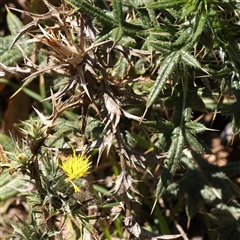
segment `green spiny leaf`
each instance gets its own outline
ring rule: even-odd
[[[157,148],[161,151],[163,151],[163,152],[168,150],[171,144],[170,138],[171,139],[169,134],[162,134],[159,136],[159,140],[156,144]]]
[[[113,14],[114,19],[120,24],[124,23],[123,22],[123,17],[122,4],[121,0],[112,0]]]
[[[168,121],[164,121],[160,122],[156,121],[145,121],[144,124],[150,129],[154,132],[170,134],[174,129],[174,124],[172,122]]]
[[[164,167],[157,185],[156,194],[156,199],[159,199],[165,191],[170,183],[175,172],[179,161],[182,155],[182,153],[184,146],[184,137],[180,128],[179,127],[175,129],[173,133],[172,140],[167,157],[164,162]]]
[[[185,129],[191,133],[194,134],[202,133],[206,131],[208,129],[202,124],[197,122],[191,121],[192,122],[187,122],[185,125]]]
[[[162,0],[155,2],[153,0],[149,0],[146,6],[146,8],[153,9],[161,9],[174,8],[178,8],[182,6],[185,2],[184,0],[170,1],[172,0]]]
[[[185,29],[185,30],[180,32],[179,34],[181,35],[179,37],[172,45],[173,48],[178,49],[183,45],[185,45],[186,46],[191,39],[192,32],[192,28],[188,27],[190,28]]]
[[[200,37],[201,37],[203,31],[206,24],[206,14],[201,14],[199,17],[197,14],[196,18],[198,19],[194,20],[198,23],[194,26],[194,34],[191,40],[192,47],[193,46],[198,42]]]
[[[171,13],[172,12],[165,9],[161,9],[161,11],[163,14],[171,24],[174,24],[176,21],[176,17]]]
[[[161,41],[157,40],[150,40],[148,41],[153,48],[162,52],[169,54],[173,51],[173,47],[172,43],[168,42]]]
[[[90,16],[97,19],[98,20],[105,26],[113,27],[117,27],[118,26],[118,22],[116,21],[111,17],[106,14],[100,9],[97,7],[96,7],[84,0],[67,0],[68,4],[69,3],[76,8],[78,8],[89,15]]]
[[[176,68],[177,67],[180,56],[180,52],[178,51],[171,53],[170,55],[166,57],[161,66],[158,72],[158,75],[156,80],[152,88],[151,94],[150,92],[146,105],[146,108],[149,108],[154,102],[159,94],[162,90],[164,86],[164,85],[170,76]]]
[[[185,50],[182,49],[180,52],[181,54],[181,58],[185,63],[187,66],[191,66],[195,68],[201,68],[201,67],[199,63],[195,57],[190,54],[190,53]]]
[[[138,24],[134,24],[126,22],[123,22],[122,26],[123,28],[124,33],[129,36],[136,38],[140,37],[145,38],[147,38],[149,35],[148,31],[147,33],[147,28],[144,26]]]
[[[190,132],[186,130],[185,132],[184,130],[184,134],[185,138],[191,147],[192,148],[197,152],[202,154],[205,153],[206,153],[210,154],[211,152],[209,148],[199,139]]]
[[[181,17],[183,19],[189,15],[196,10],[196,6],[193,2],[193,4],[189,4],[188,6],[184,6],[183,13]]]

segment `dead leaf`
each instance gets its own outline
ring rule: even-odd
[[[113,189],[110,191],[115,195],[120,196],[125,193],[129,199],[133,199],[133,198],[128,191],[129,189],[137,194],[142,196],[137,190],[133,188],[132,183],[137,181],[132,178],[126,171],[122,171],[120,175],[118,177],[115,183],[115,185]]]

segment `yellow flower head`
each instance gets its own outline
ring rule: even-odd
[[[67,176],[67,181],[71,182],[75,190],[75,192],[80,192],[80,191],[79,187],[75,184],[74,185],[73,181],[86,175],[89,173],[88,171],[90,167],[90,163],[88,161],[90,156],[88,157],[84,156],[84,151],[82,151],[82,153],[78,155],[76,155],[76,152],[74,148],[73,151],[73,156],[71,155],[69,156],[65,159],[61,159],[61,164],[58,165],[64,170],[64,171]]]

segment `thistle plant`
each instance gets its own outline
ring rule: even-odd
[[[11,237],[19,237],[22,239],[54,239],[60,236],[74,236],[75,232],[70,232],[62,233],[66,226],[66,222],[68,218],[78,218],[83,219],[82,223],[88,229],[84,215],[83,203],[79,201],[79,194],[85,194],[83,188],[84,181],[83,178],[87,175],[90,168],[89,157],[85,157],[84,152],[78,155],[73,149],[73,154],[66,157],[62,156],[58,153],[50,151],[43,141],[46,140],[46,129],[39,123],[42,121],[38,120],[31,120],[31,123],[26,122],[23,127],[22,132],[26,133],[25,138],[28,140],[18,144],[14,154],[9,154],[9,159],[5,166],[9,168],[14,177],[14,172],[20,172],[23,174],[22,178],[26,181],[30,182],[32,186],[32,191],[30,194],[24,193],[28,199],[29,209],[32,213],[31,217],[31,221],[28,225],[21,220],[19,225],[13,222],[14,232]],[[57,227],[57,222],[61,223],[61,228]],[[79,230],[83,231],[80,225]],[[65,217],[61,221],[61,216]],[[88,200],[85,196],[84,201]],[[28,139],[31,135],[31,140]]]
[[[45,85],[46,97],[40,99],[34,95],[36,100],[41,100],[42,108],[33,110],[33,119],[20,123],[22,138],[17,143],[13,153],[2,150],[2,166],[13,176],[22,173],[24,181],[31,183],[32,189],[30,193],[22,193],[29,205],[30,221],[26,222],[20,219],[19,224],[12,222],[14,230],[12,236],[24,239],[110,239],[115,236],[121,239],[162,239],[187,238],[185,233],[191,226],[191,220],[199,211],[204,213],[204,224],[211,229],[210,221],[214,222],[219,239],[237,239],[239,235],[239,188],[229,177],[238,174],[239,163],[228,164],[224,167],[213,166],[201,158],[202,154],[211,154],[211,151],[199,135],[212,129],[207,128],[197,115],[212,111],[213,119],[217,112],[233,117],[233,133],[237,133],[240,127],[238,118],[239,94],[239,4],[234,1],[160,1],[116,0],[108,1],[65,0],[57,7],[43,0],[48,9],[48,13],[40,14],[14,9],[9,9],[8,18],[11,36],[2,39],[8,43],[9,52],[0,56],[0,69],[3,83],[9,76],[17,76],[22,80],[22,84],[12,97],[16,96],[21,90],[25,91],[29,84],[43,78],[49,83]],[[177,233],[173,226],[177,220],[177,207],[184,205],[188,225],[179,227]],[[33,20],[24,27],[11,11],[19,11]],[[146,230],[143,226],[146,222],[139,217],[146,207],[151,215],[150,229]],[[163,213],[167,206],[175,204],[175,197],[178,202],[167,220]],[[184,166],[184,173],[174,178],[180,167]],[[235,227],[223,222],[225,216]],[[216,234],[209,234],[209,239],[216,239]],[[17,61],[22,65],[16,66]],[[43,106],[53,107],[47,109]]]

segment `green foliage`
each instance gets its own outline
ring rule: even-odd
[[[25,191],[26,187],[24,187],[24,180],[19,178],[15,173],[13,176],[10,176],[9,171],[8,173],[7,169],[3,171],[0,176],[0,190],[1,194],[0,199],[0,204],[2,207],[4,202],[12,197],[16,196],[17,194],[21,193],[21,189],[24,193],[24,189]]]
[[[182,157],[181,162],[187,170],[181,179],[169,185],[163,197],[170,198],[172,197],[177,198],[184,194],[187,194],[186,209],[186,214],[190,220],[196,213],[202,202],[206,203],[212,207],[211,214],[206,213],[217,226],[217,230],[219,235],[219,239],[227,239],[225,238],[237,239],[239,235],[238,227],[239,223],[239,205],[234,198],[240,198],[239,188],[225,173],[225,172],[229,175],[237,174],[237,171],[234,171],[233,168],[239,169],[239,163],[228,164],[227,166],[221,167],[211,165],[203,158],[195,152],[186,152],[186,155]],[[232,171],[227,171],[230,167]]]
[[[14,141],[8,136],[2,133],[0,133],[0,143],[2,146],[6,151],[10,151],[14,146]]]

